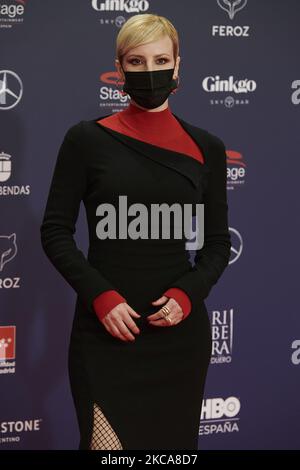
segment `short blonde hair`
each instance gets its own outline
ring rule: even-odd
[[[131,16],[122,26],[117,36],[116,43],[116,55],[121,65],[125,54],[131,49],[146,43],[158,40],[164,35],[168,35],[172,41],[173,45],[174,60],[176,61],[176,59],[179,53],[179,39],[177,31],[171,22],[165,17],[154,14],[148,14],[139,14]]]

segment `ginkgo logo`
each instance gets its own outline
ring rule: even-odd
[[[146,0],[104,0],[106,1],[100,0],[92,0],[92,8],[98,11],[122,11],[128,13],[139,13],[147,11],[149,8],[149,2]]]

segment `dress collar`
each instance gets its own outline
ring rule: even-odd
[[[150,111],[142,109],[130,102],[130,103],[126,109],[118,113],[118,117],[122,125],[132,130],[141,135],[154,135],[168,138],[172,132],[172,130],[178,130],[180,128],[176,119],[173,115],[169,106],[161,111]]]

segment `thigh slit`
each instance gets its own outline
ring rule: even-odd
[[[93,425],[92,436],[90,446],[90,450],[119,450],[123,449],[120,440],[107,419],[103,413],[100,407],[97,403],[93,403]]]

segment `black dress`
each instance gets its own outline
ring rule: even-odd
[[[200,147],[205,159],[204,164],[185,154],[153,145],[108,128],[96,122],[101,118],[81,121],[69,128],[60,148],[40,229],[43,249],[52,263],[77,293],[76,305],[69,347],[69,378],[80,430],[79,449],[89,449],[93,427],[93,405],[97,404],[117,436],[123,449],[197,449],[200,416],[206,376],[211,354],[211,329],[207,310],[204,300],[229,263],[231,241],[228,226],[228,214],[226,183],[226,152],[222,140],[205,130],[190,124],[172,113]],[[101,218],[96,213],[98,205],[106,201],[118,209],[120,195],[127,195],[127,205],[142,203],[149,209],[151,204],[204,203],[204,246],[196,252],[195,265],[191,264],[184,239],[112,239],[102,240],[97,236],[96,227]],[[111,335],[95,315],[92,302],[98,295],[109,289],[117,290],[142,317],[133,319],[141,331],[134,342],[125,342]],[[186,318],[177,324],[166,327],[149,325],[144,318],[160,309],[150,304],[169,287],[182,288],[192,300],[192,310]],[[85,205],[89,234],[89,248],[87,257],[79,250],[73,238],[81,200]]]

